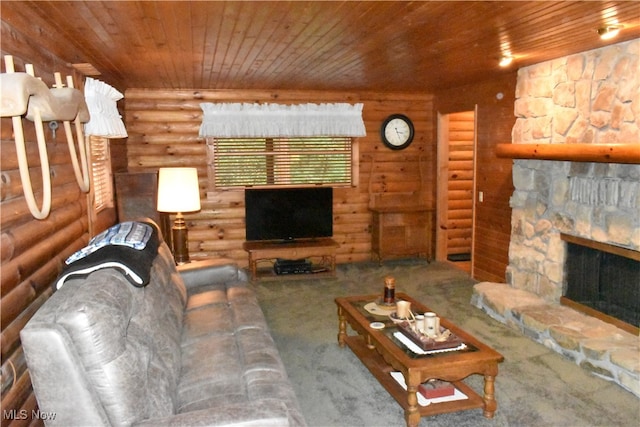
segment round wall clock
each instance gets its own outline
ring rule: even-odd
[[[386,118],[381,127],[381,138],[384,144],[391,149],[396,150],[404,149],[410,145],[414,137],[414,127],[412,121],[407,116],[400,114],[393,114]]]

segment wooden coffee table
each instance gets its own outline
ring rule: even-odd
[[[421,417],[476,408],[483,408],[485,418],[492,418],[497,408],[494,392],[494,384],[498,371],[498,363],[503,362],[503,356],[445,319],[441,318],[441,326],[448,329],[462,340],[468,347],[464,350],[422,355],[415,354],[392,335],[399,329],[388,317],[370,314],[364,307],[367,303],[375,302],[381,295],[365,295],[336,298],[339,323],[338,341],[341,346],[348,345],[355,354],[405,411],[406,425],[411,426],[418,426]],[[439,379],[451,382],[462,392],[467,395],[468,399],[419,406],[417,394],[418,385],[430,379]],[[473,374],[484,375],[484,395],[480,396],[461,380]],[[413,312],[423,313],[431,310],[406,294],[396,293],[396,299],[410,301]],[[406,390],[395,381],[390,374],[393,371],[400,371],[404,377],[407,386]],[[370,322],[385,322],[385,328],[380,330],[371,327]],[[357,334],[347,335],[347,322]]]

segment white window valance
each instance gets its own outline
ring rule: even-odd
[[[85,134],[89,135],[102,136],[108,138],[123,138],[128,136],[126,129],[117,108],[117,101],[123,98],[123,95],[113,87],[101,81],[87,77],[84,89],[86,102],[90,113],[90,121],[85,124]]]
[[[269,103],[263,104],[239,103],[201,103],[201,107],[204,113],[200,133],[200,137],[237,138],[302,137],[329,136],[358,137],[367,135],[362,117],[363,104],[355,104],[339,103],[286,105]]]

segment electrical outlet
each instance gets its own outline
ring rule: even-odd
[[[478,200],[481,204],[484,200],[484,193],[483,191],[479,191],[478,194]]]

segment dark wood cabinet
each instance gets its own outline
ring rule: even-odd
[[[432,260],[433,254],[432,235],[433,209],[422,206],[400,206],[394,207],[369,208],[373,212],[372,228],[372,254],[380,263],[385,259],[406,256],[413,256],[424,257],[428,260]]]
[[[169,215],[157,212],[157,178],[158,174],[155,172],[147,172],[123,173],[115,173],[115,193],[118,222],[135,220],[143,218],[149,218],[155,221],[159,225],[165,241],[166,241],[171,248],[171,224]]]
[[[117,212],[119,221],[125,221],[137,219],[141,217],[148,217],[156,221],[159,221],[159,214],[156,209],[157,197],[157,173],[115,173],[116,200]]]

